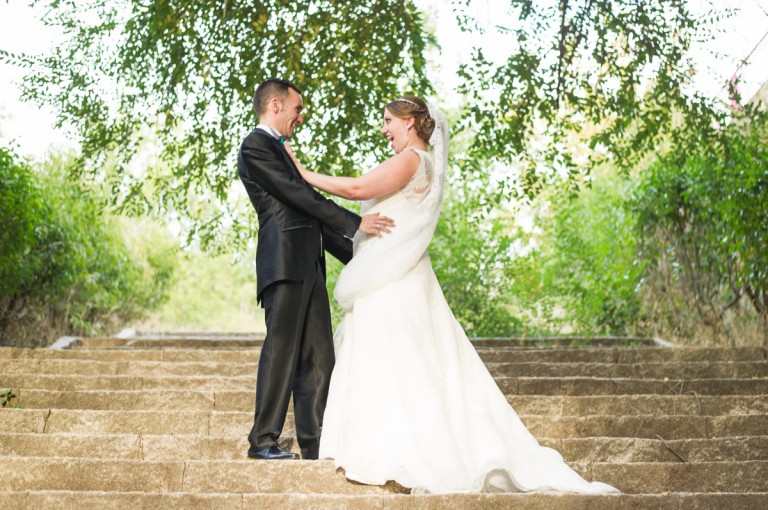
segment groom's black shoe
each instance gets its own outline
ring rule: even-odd
[[[317,460],[319,456],[319,443],[315,443],[314,445],[307,447],[301,447],[301,458],[305,460]]]
[[[298,457],[296,454],[286,451],[275,445],[273,446],[256,451],[249,450],[247,454],[249,458],[268,460],[282,460],[297,459]]]

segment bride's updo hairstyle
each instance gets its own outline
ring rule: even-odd
[[[386,109],[390,111],[395,117],[402,118],[414,117],[414,127],[418,136],[423,140],[428,143],[435,128],[435,122],[430,115],[427,104],[421,99],[416,96],[403,96],[392,101],[386,105]]]

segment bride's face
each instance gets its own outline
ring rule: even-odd
[[[409,118],[405,119],[394,116],[388,109],[385,109],[382,129],[381,133],[390,141],[390,146],[397,155],[408,145],[409,139],[409,130],[413,124],[413,118]]]

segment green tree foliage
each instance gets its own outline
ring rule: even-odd
[[[749,105],[736,113],[732,122],[723,117],[717,136],[697,145],[686,143],[691,138],[674,139],[669,152],[655,161],[641,177],[634,204],[643,241],[643,254],[671,285],[679,286],[686,299],[678,304],[677,311],[672,303],[672,312],[680,312],[679,307],[690,307],[696,318],[705,322],[715,331],[715,336],[729,333],[725,314],[745,297],[760,318],[765,341],[768,346],[768,114],[758,105]]]
[[[0,211],[0,216],[3,220],[3,225],[0,231],[0,295],[14,295],[30,285],[41,268],[32,264],[29,255],[40,234],[39,229],[44,226],[43,217],[43,197],[33,183],[30,169],[20,161],[11,149],[0,148]],[[41,259],[32,259],[39,264]]]
[[[2,255],[0,259],[0,340],[14,343],[45,344],[47,334],[90,333],[107,330],[115,322],[137,317],[164,300],[173,271],[175,250],[165,234],[141,224],[142,234],[135,236],[130,246],[124,234],[131,229],[125,222],[104,213],[101,203],[68,179],[63,170],[67,163],[54,159],[39,172],[20,161],[11,150],[0,148],[0,212],[10,228],[2,230]]]
[[[692,43],[706,36],[710,20],[697,18],[690,12],[688,0],[639,0],[628,2],[597,0],[560,0],[554,1],[512,0],[509,8],[520,23],[513,28],[497,27],[508,35],[510,54],[505,62],[497,65],[477,49],[471,63],[463,66],[460,72],[465,81],[460,88],[470,101],[462,124],[476,132],[470,160],[499,160],[512,164],[517,171],[508,177],[515,185],[503,191],[534,195],[553,177],[566,173],[575,176],[599,163],[607,151],[622,168],[629,169],[638,158],[653,149],[671,124],[675,111],[705,109],[707,102],[693,94],[684,93],[691,69],[686,54]],[[477,2],[466,0],[456,2],[466,30],[477,30],[472,17],[467,14]]]
[[[543,222],[543,233],[539,240],[542,249],[533,255],[542,270],[542,286],[539,298],[550,303],[550,310],[558,305],[563,311],[559,320],[578,333],[591,334],[634,334],[641,310],[641,296],[639,292],[644,267],[637,259],[636,218],[626,206],[626,198],[631,184],[615,175],[615,170],[603,167],[597,173],[594,183],[576,196],[567,196],[562,192],[552,197],[549,215]],[[558,314],[550,312],[547,316],[550,321]]]
[[[225,205],[206,216],[187,214],[190,197],[203,197],[223,204],[237,175],[235,168],[238,143],[257,124],[250,101],[257,85],[266,78],[282,77],[294,81],[304,92],[306,126],[300,132],[306,159],[320,170],[349,174],[355,173],[352,154],[383,154],[376,127],[383,105],[397,95],[412,90],[424,95],[432,90],[424,75],[424,50],[429,41],[421,15],[412,2],[265,1],[261,2],[157,0],[38,0],[48,10],[44,22],[63,28],[65,43],[40,59],[3,53],[1,58],[33,68],[25,83],[25,97],[55,107],[60,123],[73,126],[81,141],[82,157],[74,172],[108,182],[111,200],[129,210],[173,210],[194,219],[193,228],[208,222],[224,222]],[[147,162],[141,155],[142,149],[158,157]]]
[[[429,250],[433,267],[452,311],[469,336],[478,337],[509,336],[523,332],[523,323],[514,314],[514,265],[510,260],[512,246],[517,238],[517,231],[509,214],[487,206],[487,188],[493,185],[487,174],[480,185],[474,181],[455,179],[445,200],[439,224]]]
[[[160,331],[244,331],[265,333],[264,310],[257,305],[255,295],[255,276],[253,252],[233,262],[231,255],[212,257],[196,251],[180,254],[177,269],[174,275],[174,284],[169,293],[169,300],[153,311],[147,320],[140,322],[136,327],[143,330]]]

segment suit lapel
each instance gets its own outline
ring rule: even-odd
[[[259,128],[256,131],[260,133],[263,137],[267,139],[267,143],[277,146],[277,150],[288,167],[290,172],[296,177],[299,182],[306,184],[295,165],[282,144],[270,134]]]
[[[299,181],[306,184],[305,180],[301,176],[296,166],[293,161],[287,153],[283,145],[276,141],[279,146],[279,150],[284,160],[295,176]]]

